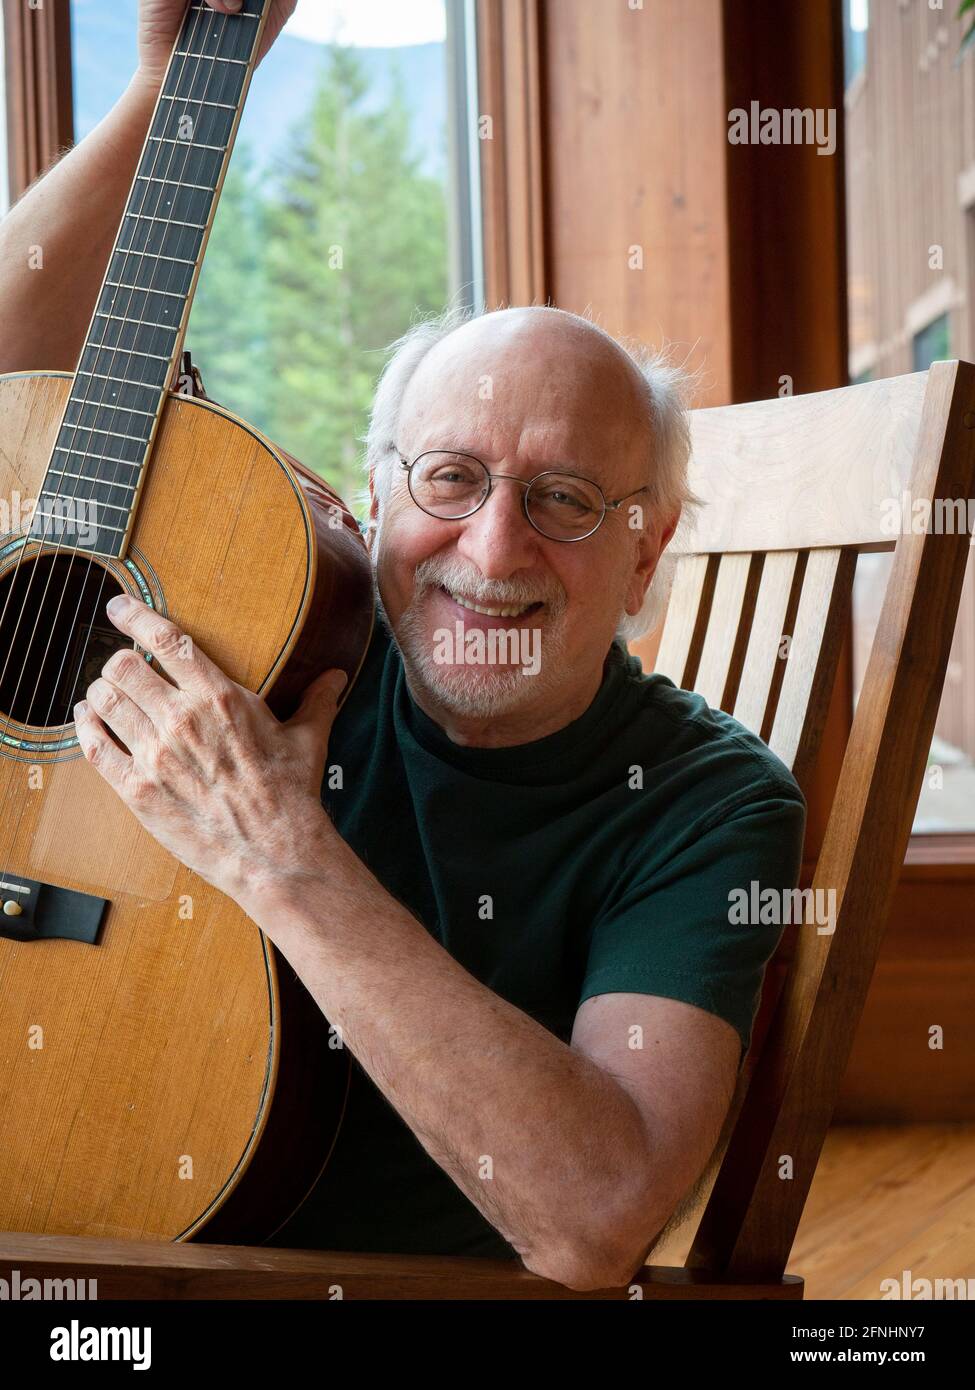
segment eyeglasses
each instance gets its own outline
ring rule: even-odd
[[[400,464],[406,470],[410,495],[417,506],[427,514],[443,519],[460,520],[472,515],[486,502],[497,479],[509,480],[524,488],[523,505],[526,518],[536,531],[549,539],[566,542],[582,540],[596,532],[608,511],[616,511],[628,498],[649,490],[646,485],[616,500],[607,501],[596,483],[577,474],[546,470],[527,482],[512,475],[490,473],[482,461],[468,453],[435,450],[423,453],[410,463],[400,454]]]

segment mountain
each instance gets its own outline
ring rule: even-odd
[[[136,2],[106,5],[103,0],[74,0],[71,6],[75,121],[75,139],[80,140],[104,116],[125,89],[136,67]],[[432,43],[387,48],[356,47],[369,87],[362,109],[375,110],[386,105],[397,68],[401,72],[411,118],[414,147],[423,172],[444,181],[446,177],[446,78],[444,44]],[[323,44],[282,34],[258,69],[247,98],[238,138],[248,142],[261,169],[273,165],[275,152],[287,143],[289,127],[308,111],[318,69],[326,57]]]

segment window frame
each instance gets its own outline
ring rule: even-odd
[[[2,0],[3,41],[9,207],[13,205],[32,183],[73,144],[74,135],[70,16],[69,0],[52,0],[37,10],[14,0]]]

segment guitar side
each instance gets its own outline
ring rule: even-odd
[[[160,848],[72,744],[73,729],[12,721],[5,709],[0,747],[0,871],[107,901],[97,940],[0,938],[0,1163],[0,1225],[3,1229],[124,1238],[184,1239],[220,1225],[221,1239],[262,1239],[287,1219],[319,1175],[335,1137],[348,1080],[348,1060],[327,1050],[327,1025],[292,972],[242,910]],[[319,669],[341,664],[354,678],[368,643],[373,611],[367,557],[350,524],[336,534],[335,501],[320,498],[258,433],[214,403],[170,394],[165,404],[128,551],[122,561],[103,562],[108,580],[170,615],[232,678],[287,711]],[[21,373],[0,377],[0,500],[37,497],[69,391],[71,374]],[[18,554],[13,526],[0,543],[0,602]]]

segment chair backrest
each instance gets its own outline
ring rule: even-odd
[[[777,1278],[784,1272],[853,1042],[907,844],[936,720],[969,548],[968,528],[957,520],[975,494],[975,365],[947,360],[918,373],[825,392],[692,412],[692,487],[706,504],[680,553],[655,667],[681,686],[697,691],[760,735],[806,788],[818,748],[850,606],[857,553],[893,549],[892,569],[812,884],[835,908],[835,931],[804,921],[795,931],[793,955],[761,1049],[744,1067],[722,1141],[727,1146],[686,1264],[743,1277]],[[931,522],[902,502],[930,504]],[[921,517],[905,532],[900,517]]]

